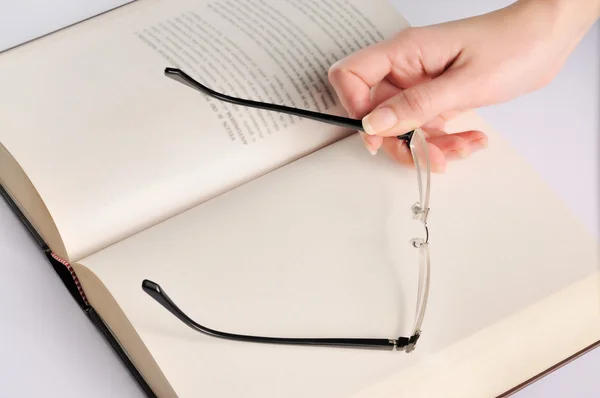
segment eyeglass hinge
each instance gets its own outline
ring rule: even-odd
[[[423,221],[421,222],[427,223],[427,219],[429,214],[430,208],[423,209],[420,203],[418,202],[412,205],[412,207],[413,219]]]
[[[406,346],[405,350],[407,353],[412,352],[415,348],[415,346],[420,336],[421,332],[422,331],[417,331],[414,335],[410,337],[407,345]]]

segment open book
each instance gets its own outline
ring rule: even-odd
[[[190,329],[142,290],[143,280],[156,281],[188,316],[209,327],[239,334],[300,337],[388,338],[409,333],[417,295],[417,259],[408,243],[415,233],[409,208],[419,195],[414,170],[397,165],[383,155],[370,156],[354,131],[280,113],[242,107],[207,97],[163,76],[164,67],[179,67],[210,88],[235,96],[343,116],[344,112],[327,79],[327,70],[337,59],[408,28],[408,23],[386,0],[286,0],[141,0],[0,55],[0,180],[3,194],[35,236],[75,299],[100,328],[150,397],[336,397],[431,396],[490,397],[504,394],[600,341],[600,284],[598,244],[524,160],[497,133],[472,111],[452,121],[452,130],[479,129],[488,133],[490,146],[484,153],[452,166],[446,175],[432,175],[430,220],[432,272],[428,308],[418,346],[411,352],[249,343],[213,338]]]

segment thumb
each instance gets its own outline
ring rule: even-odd
[[[466,109],[470,107],[466,88],[467,84],[464,78],[465,74],[460,70],[449,70],[435,78],[410,87],[381,103],[362,119],[362,123],[366,133],[370,135],[387,136],[393,136],[400,135],[422,126],[442,113],[460,109]]]

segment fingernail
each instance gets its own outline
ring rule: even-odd
[[[470,145],[470,147],[473,151],[477,151],[482,149],[487,148],[488,144],[487,139],[478,139],[480,140],[471,141],[469,145]]]
[[[395,126],[398,120],[395,114],[391,108],[387,107],[384,107],[376,109],[364,118],[363,117],[362,123],[366,133],[370,135],[375,135],[381,132],[389,129]]]
[[[365,147],[371,154],[372,155],[376,155],[378,149],[373,146],[373,143],[370,142],[367,135],[365,133],[361,132],[360,131],[360,135],[362,140]]]

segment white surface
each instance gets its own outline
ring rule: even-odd
[[[0,51],[29,41],[54,31],[130,2],[132,0],[112,0],[90,1],[58,0],[49,1],[45,0],[0,0]]]
[[[143,396],[120,362],[73,301],[43,256],[4,202],[0,201],[0,291],[0,339],[0,397],[15,397],[139,397]],[[598,185],[598,139],[600,47],[599,38],[600,27],[596,24],[554,82],[543,90],[509,103],[481,110],[481,114],[497,129],[506,134],[588,226],[599,236]],[[0,0],[0,51],[126,2],[122,0],[103,0],[92,3],[67,0],[48,2],[28,0]],[[596,376],[600,371],[600,350],[595,350],[515,395],[520,398],[600,397],[600,382]],[[424,1],[392,0],[414,26],[459,18],[495,9],[511,2],[506,0],[489,0],[485,2],[474,0],[428,0]]]

